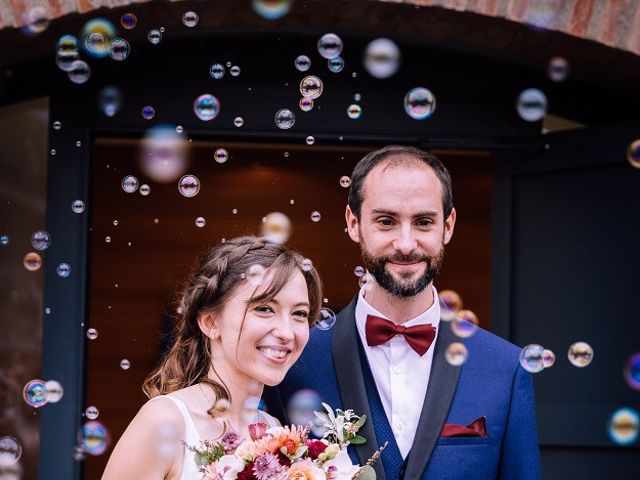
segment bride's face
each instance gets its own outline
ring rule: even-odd
[[[241,283],[214,320],[216,338],[212,343],[212,356],[215,368],[220,373],[222,368],[238,380],[244,378],[272,386],[281,382],[289,369],[299,357],[309,338],[309,314],[310,308],[306,281],[300,271],[296,269],[294,273],[276,296],[272,300],[255,301],[269,286],[271,278],[267,274],[258,287],[248,281]]]

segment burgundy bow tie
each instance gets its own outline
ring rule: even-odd
[[[427,352],[435,337],[436,332],[436,328],[429,324],[406,327],[394,323],[386,319],[371,315],[367,315],[365,330],[368,346],[375,346],[388,342],[394,335],[404,335],[407,342],[421,357]]]

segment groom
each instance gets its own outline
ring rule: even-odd
[[[540,470],[532,379],[519,365],[519,348],[479,328],[473,336],[463,339],[455,336],[449,322],[441,319],[438,295],[432,282],[443,262],[444,248],[452,236],[457,215],[452,202],[451,179],[444,165],[432,155],[412,147],[389,146],[368,154],[355,166],[346,209],[346,219],[349,236],[360,245],[365,266],[376,281],[367,283],[346,308],[337,315],[336,323],[332,330],[313,329],[308,345],[281,385],[271,392],[270,407],[273,414],[284,414],[283,406],[300,389],[313,389],[334,408],[351,409],[357,414],[365,414],[368,420],[359,433],[367,439],[366,444],[349,447],[353,463],[364,464],[382,444],[389,442],[375,468],[378,480],[461,479],[540,479]],[[469,356],[464,364],[448,363],[446,353],[450,345],[459,342],[466,347]]]

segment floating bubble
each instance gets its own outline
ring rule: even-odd
[[[588,366],[591,362],[593,358],[594,353],[592,347],[588,344],[584,342],[576,342],[569,347],[568,354],[569,361],[575,366],[581,368]]]
[[[235,117],[233,122],[235,126],[239,128],[243,126],[244,124],[244,120],[243,118],[238,116],[239,117]]]
[[[65,278],[69,277],[71,272],[71,268],[69,264],[67,263],[61,263],[57,265],[56,271],[59,277],[64,278]]]
[[[265,218],[261,228],[261,232],[265,239],[273,243],[284,244],[288,239],[291,233],[291,223],[288,217],[284,214],[280,212],[273,212],[268,214]]]
[[[326,307],[322,307],[320,311],[320,318],[315,325],[318,329],[323,330],[329,330],[335,325],[336,321],[336,316],[334,312],[330,309]]]
[[[288,129],[292,127],[295,123],[295,116],[291,110],[285,108],[277,111],[275,115],[275,123],[278,128],[283,129]]]
[[[23,259],[23,266],[29,271],[35,271],[39,270],[42,265],[42,260],[41,256],[37,253],[33,252],[28,252]]]
[[[548,68],[547,72],[549,77],[552,81],[559,82],[565,81],[569,74],[569,64],[567,60],[563,57],[555,56],[549,61]]]
[[[517,102],[517,110],[520,117],[524,120],[530,122],[535,122],[540,120],[545,116],[547,107],[547,99],[544,93],[538,89],[532,88],[523,91],[519,96]]]
[[[184,129],[181,125],[177,125],[175,129],[176,133],[181,134],[183,133]]]
[[[112,117],[122,108],[123,102],[123,93],[118,87],[112,86],[105,86],[100,92],[98,96],[98,105],[100,110],[108,117]]]
[[[295,64],[296,69],[301,72],[305,72],[309,70],[311,66],[311,61],[309,57],[305,55],[299,55],[295,60],[294,64]]]
[[[167,459],[171,459],[175,458],[177,450],[180,445],[180,440],[178,430],[170,424],[164,424],[159,427],[157,433],[153,436],[154,440],[155,453],[161,458]]]
[[[4,234],[0,236],[0,245],[4,246],[8,244],[9,242],[9,236],[5,234]]]
[[[530,373],[538,373],[544,369],[544,347],[537,344],[530,344],[523,348],[520,354],[519,360],[522,367]]]
[[[640,391],[640,351],[630,356],[625,365],[624,372],[624,378],[627,383],[631,388],[635,390]]]
[[[134,193],[138,190],[139,183],[138,179],[134,176],[130,175],[126,175],[123,179],[121,183],[122,189],[127,193]]]
[[[302,111],[307,112],[313,109],[314,103],[313,99],[306,97],[302,97],[299,102],[299,106]]]
[[[129,12],[122,15],[120,24],[121,23],[122,27],[128,30],[134,29],[137,23],[137,18],[135,14]]]
[[[310,217],[312,221],[317,223],[318,222],[321,220],[321,216],[320,212],[316,211],[313,211],[310,216]]]
[[[82,141],[78,140],[75,142],[75,146],[77,147],[81,147],[81,142]]]
[[[123,370],[127,370],[129,369],[131,365],[129,360],[125,358],[120,361],[120,368]]]
[[[214,154],[214,158],[216,162],[222,164],[226,162],[229,158],[229,155],[227,150],[223,148],[219,148],[215,150]]]
[[[349,118],[354,119],[358,119],[361,117],[362,113],[362,109],[359,105],[355,104],[351,104],[347,109],[347,114]]]
[[[317,43],[318,52],[323,58],[330,59],[338,57],[341,53],[343,48],[343,43],[341,39],[335,34],[331,33],[327,33],[320,38]]]
[[[71,208],[74,213],[79,214],[84,212],[85,208],[85,203],[81,200],[76,200],[72,202]]]
[[[366,273],[366,269],[362,266],[356,266],[354,269],[354,275],[359,278],[364,276]]]
[[[404,97],[404,107],[407,114],[412,118],[418,120],[423,120],[429,118],[434,113],[436,105],[436,101],[434,96],[431,91],[423,87],[417,87],[410,90]]]
[[[22,448],[19,442],[14,437],[8,436],[2,436],[0,439],[0,465],[6,466],[10,466],[16,464],[21,457],[22,453]]]
[[[188,144],[183,135],[177,133],[174,126],[166,125],[155,126],[148,130],[143,141],[141,155],[139,158],[139,167],[144,174],[159,183],[168,183],[174,181],[184,174],[189,165],[187,153]]]
[[[339,57],[332,58],[327,61],[327,64],[330,71],[334,73],[338,73],[342,71],[344,69],[345,63],[343,58],[338,56]]]
[[[26,403],[32,407],[39,408],[45,405],[48,401],[48,393],[45,382],[38,379],[34,379],[25,384],[23,391],[23,398]]]
[[[396,44],[392,40],[385,38],[380,38],[370,42],[365,50],[364,61],[364,65],[369,74],[376,78],[383,79],[393,76],[399,68],[401,56],[400,51]]]
[[[85,415],[89,420],[93,420],[97,419],[99,415],[99,411],[97,407],[93,406],[88,406],[85,411]]]
[[[98,330],[94,328],[89,328],[86,333],[87,338],[91,340],[95,340],[98,336]]]
[[[50,152],[51,155],[54,156],[55,156],[57,152],[56,153],[56,149],[51,149]]]
[[[46,309],[45,307],[45,312],[46,314],[50,314],[51,312],[51,310],[48,306]]]
[[[238,212],[239,211],[235,208],[233,209],[232,210],[232,214],[236,215]]]
[[[254,264],[249,267],[245,273],[244,277],[251,285],[255,286],[259,286],[263,279],[266,272],[266,268],[259,264]]]
[[[627,158],[630,164],[634,167],[640,169],[640,140],[636,140],[630,144],[627,151]]]
[[[354,94],[354,101],[359,102],[361,101],[362,97],[362,95],[358,93]]]
[[[248,423],[255,423],[258,419],[258,412],[260,404],[260,398],[256,397],[250,397],[245,400],[242,408],[241,415],[244,421]]]
[[[100,57],[104,57],[108,55],[108,48],[112,39],[116,37],[116,30],[114,25],[108,20],[104,18],[96,18],[89,21],[83,26],[82,37],[84,40],[85,49],[94,56]]]
[[[32,7],[24,13],[23,20],[24,18],[24,25],[22,28],[23,32],[29,35],[35,35],[43,32],[49,25],[50,21],[48,17],[47,10],[42,5],[38,5]]]
[[[80,439],[84,452],[94,456],[98,456],[104,453],[108,448],[110,441],[110,436],[108,431],[102,423],[94,420],[88,422],[83,425],[80,434]]]
[[[463,343],[455,342],[450,344],[445,352],[445,357],[448,363],[454,366],[459,366],[465,363],[468,357],[468,353],[467,349]]]
[[[118,220],[113,220],[113,222],[112,222],[114,226],[117,226],[119,224]]]
[[[339,181],[340,186],[344,188],[349,188],[351,184],[351,178],[348,176],[342,176]]]
[[[122,61],[126,59],[129,55],[130,51],[130,45],[125,39],[117,38],[112,41],[110,45],[109,54],[111,58],[117,61]]]
[[[371,274],[366,272],[363,276],[359,277],[358,282],[359,287],[365,291],[366,292],[371,292],[375,284],[375,277]]]
[[[307,145],[313,145],[315,142],[315,138],[312,136],[307,136],[305,140],[305,141]]]
[[[220,79],[224,76],[225,72],[225,68],[222,64],[218,63],[213,63],[215,64],[212,64],[209,71],[210,75],[213,79]]]
[[[543,364],[544,368],[549,368],[554,365],[556,358],[554,352],[546,348],[543,352]]]
[[[311,260],[307,258],[306,258],[302,260],[300,264],[300,268],[304,271],[309,271],[313,268],[313,264]]]
[[[74,60],[70,66],[70,70],[67,72],[70,80],[74,83],[78,84],[82,84],[88,81],[91,74],[91,70],[89,66],[85,61],[81,60]]]
[[[148,41],[152,44],[155,45],[159,44],[162,39],[162,33],[157,29],[153,29],[148,32],[147,37]]]
[[[195,223],[196,227],[201,228],[203,228],[206,224],[206,220],[204,217],[200,216],[195,219]]]
[[[109,40],[105,34],[98,32],[93,32],[86,36],[84,42],[84,47],[86,52],[93,56],[98,57],[104,57],[109,54],[109,50],[110,44]]]
[[[241,70],[239,66],[238,66],[235,65],[230,68],[229,72],[231,76],[236,77],[240,75],[241,71]]]
[[[229,411],[231,405],[230,404],[229,400],[223,398],[219,398],[214,404],[213,409],[215,415],[218,416],[226,416]]]
[[[307,76],[303,78],[300,84],[300,91],[303,97],[306,97],[314,99],[319,97],[323,92],[323,83],[318,77],[314,76]]]
[[[146,120],[150,120],[154,118],[155,114],[155,110],[153,106],[147,105],[142,108],[141,113],[142,117]]]
[[[324,411],[322,404],[322,399],[316,391],[309,389],[304,389],[296,392],[291,396],[287,404],[287,412],[290,422],[296,425],[305,425],[314,419],[315,415],[314,414],[315,411]]]
[[[38,230],[32,234],[31,241],[32,246],[37,250],[41,251],[48,249],[51,243],[51,238],[50,234],[46,231],[42,230]]]
[[[182,22],[186,27],[190,28],[194,28],[198,24],[199,20],[199,16],[196,12],[192,11],[188,11],[183,14],[182,18]]]
[[[58,381],[54,380],[50,380],[45,383],[45,387],[48,393],[48,398],[47,403],[51,404],[59,402],[63,398],[64,390],[62,386]]]
[[[84,449],[82,445],[75,445],[72,452],[72,456],[75,461],[81,461],[85,460],[86,455]]]
[[[179,180],[178,185],[178,189],[181,195],[187,198],[191,198],[195,196],[199,193],[200,189],[200,181],[196,176],[192,175],[185,175]]]
[[[467,338],[475,334],[477,330],[479,322],[477,316],[471,310],[460,310],[452,321],[451,326],[452,331],[458,336],[462,338]]]
[[[444,290],[437,295],[439,300],[441,311],[441,316],[442,320],[448,321],[453,320],[456,316],[457,312],[462,309],[463,305],[462,299],[458,293],[452,290]]]
[[[220,103],[214,95],[210,94],[203,94],[194,100],[193,110],[197,117],[201,120],[205,121],[209,121],[217,117],[220,111]]]
[[[59,53],[61,52],[56,53],[56,64],[60,70],[67,72],[73,70],[75,61],[80,59],[80,54],[76,51],[65,53]]]
[[[56,51],[62,54],[73,53],[77,53],[79,46],[78,39],[74,36],[69,34],[65,34],[59,38],[56,44]]]
[[[631,408],[620,408],[614,412],[609,421],[608,426],[608,432],[611,439],[616,444],[625,446],[634,443],[638,438],[640,427],[640,416],[637,411]]]
[[[289,12],[292,4],[292,0],[252,0],[252,6],[255,12],[263,18],[270,20],[276,20],[283,17]]]

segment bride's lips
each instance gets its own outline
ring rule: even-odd
[[[277,364],[281,364],[285,363],[292,352],[291,348],[281,346],[273,345],[261,345],[255,348],[265,357],[272,362]]]

